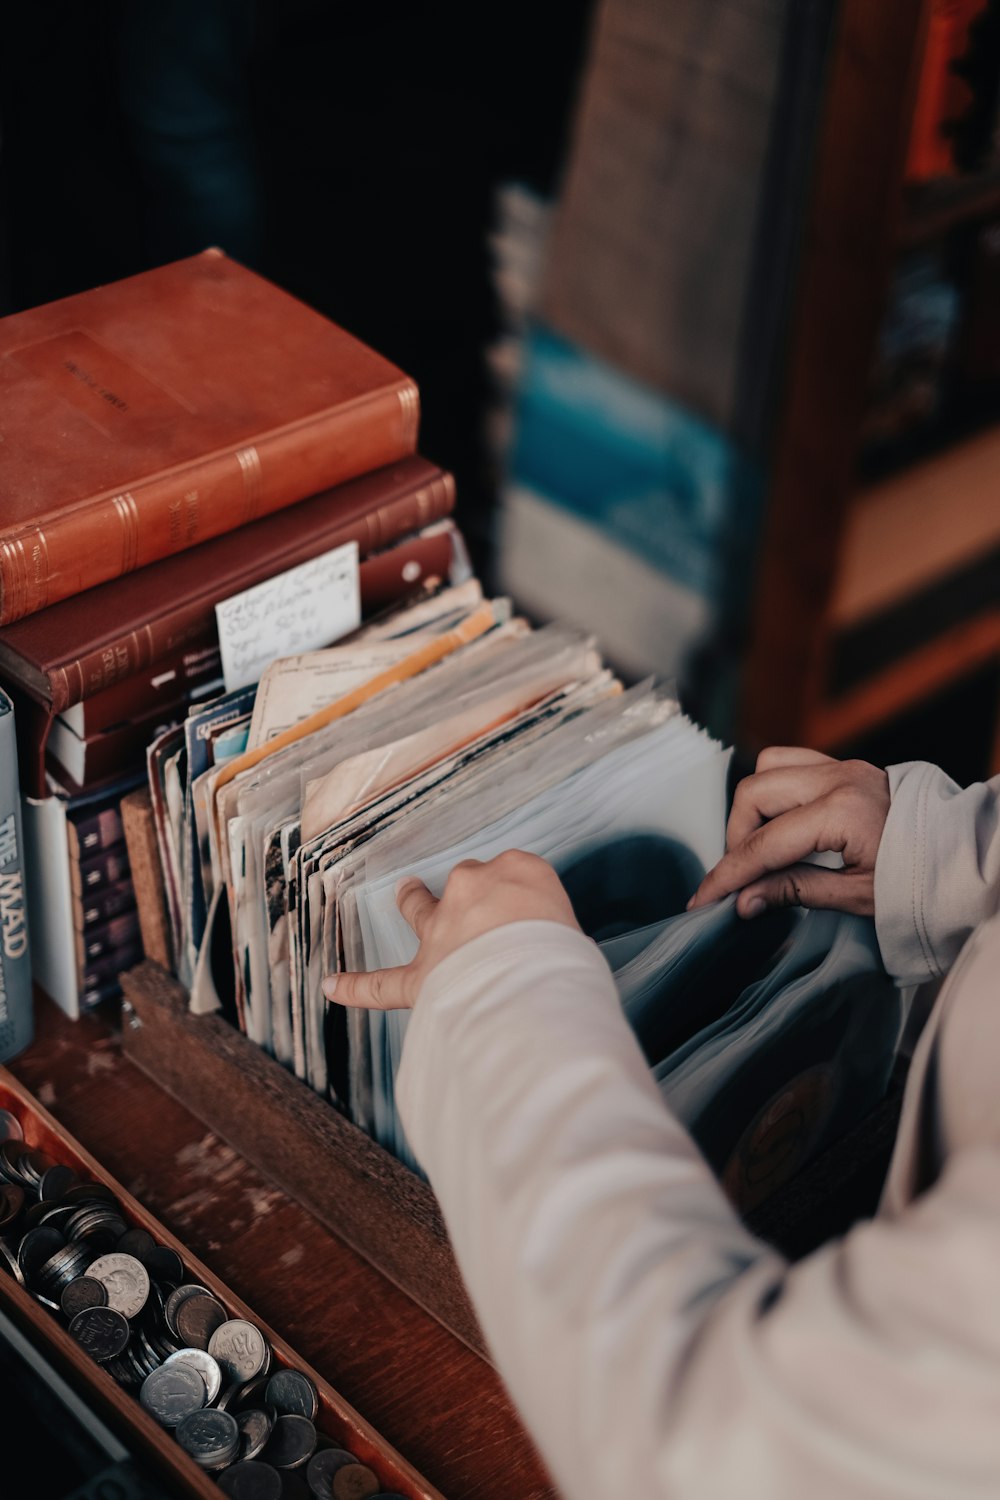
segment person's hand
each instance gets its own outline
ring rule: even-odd
[[[841,762],[811,750],[795,748],[769,748],[760,753],[755,773],[738,784],[727,828],[727,853],[704,879],[688,906],[691,910],[738,891],[737,910],[742,917],[756,917],[768,907],[798,905],[870,915],[874,912],[874,866],[891,799],[886,772],[861,760]],[[801,862],[810,854],[833,850],[843,856],[844,868],[836,870]]]
[[[487,862],[468,860],[454,866],[440,901],[414,876],[400,882],[396,895],[398,908],[421,942],[417,954],[408,965],[366,973],[347,973],[325,979],[322,987],[327,998],[345,1004],[379,1009],[412,1008],[425,977],[443,959],[478,936],[508,924],[523,920],[547,920],[578,928],[569,898],[551,866],[540,857],[519,851],[509,851]]]

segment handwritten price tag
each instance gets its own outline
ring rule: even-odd
[[[224,681],[227,693],[258,681],[266,665],[278,658],[322,648],[357,628],[360,622],[359,564],[357,543],[349,543],[278,575],[220,603],[216,608]]]

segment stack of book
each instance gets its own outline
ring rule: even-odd
[[[116,990],[118,973],[142,955],[139,926],[120,813],[121,798],[145,779],[147,747],[186,719],[191,707],[256,676],[273,654],[326,645],[360,621],[462,567],[463,548],[449,516],[455,503],[452,477],[416,454],[419,402],[415,384],[389,362],[289,295],[215,250],[0,320],[0,678],[15,707],[34,977],[70,1014]]]

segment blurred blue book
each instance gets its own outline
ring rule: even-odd
[[[540,325],[529,334],[521,380],[511,461],[501,511],[499,546],[502,584],[525,609],[591,626],[613,659],[629,670],[678,672],[688,651],[742,609],[761,502],[762,482],[760,467],[710,423]]]

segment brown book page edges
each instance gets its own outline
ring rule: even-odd
[[[127,794],[121,801],[121,813],[136,901],[144,954],[167,970],[171,965],[172,944],[149,789],[143,786]]]
[[[353,1408],[151,1214],[147,1211],[62,1127],[6,1069],[0,1068],[0,1107],[11,1110],[21,1123],[26,1141],[91,1179],[106,1184],[118,1197],[130,1224],[144,1229],[181,1256],[188,1275],[205,1286],[223,1303],[231,1317],[253,1321],[271,1345],[277,1363],[304,1371],[317,1387],[320,1405],[317,1429],[343,1444],[375,1472],[384,1489],[397,1491],[413,1500],[444,1500],[439,1491],[431,1487]],[[111,1376],[85,1354],[64,1328],[8,1275],[0,1272],[0,1305],[77,1388],[82,1384],[104,1420],[153,1461],[161,1477],[176,1494],[214,1500],[220,1493],[215,1483],[143,1409],[136,1398],[120,1388]]]

